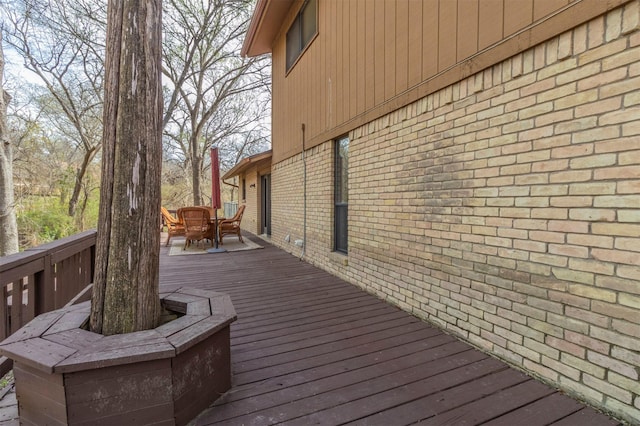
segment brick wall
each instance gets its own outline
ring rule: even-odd
[[[459,336],[477,346],[630,422],[640,417],[640,5],[637,0],[577,28],[351,132],[349,167],[349,261],[332,253],[333,203],[333,147],[331,141],[307,152],[307,236],[306,259]],[[303,169],[300,155],[273,166],[273,242],[297,255],[301,252],[292,243],[303,235]]]
[[[253,234],[260,235],[262,230],[262,220],[260,215],[261,209],[261,176],[270,173],[269,167],[265,167],[260,169],[256,167],[251,167],[239,176],[239,186],[238,191],[240,200],[238,204],[245,204],[245,211],[241,223],[241,228]],[[246,198],[242,200],[242,181],[243,177],[246,186],[245,190]]]
[[[256,168],[251,168],[239,177],[239,186],[238,190],[239,198],[239,206],[243,204],[245,205],[245,209],[241,223],[241,229],[246,230],[254,234],[259,234],[258,225],[259,204],[258,193],[259,177]],[[246,198],[242,199],[242,180],[244,178]]]
[[[303,255],[301,247],[295,245],[295,240],[304,240],[304,216],[305,192],[304,177],[306,164],[307,185],[306,192],[307,217],[306,242],[304,249],[305,260],[315,264],[324,264],[332,249],[333,209],[333,144],[329,142],[305,151],[304,162],[301,154],[282,162],[272,165],[272,242],[295,255],[299,256]]]

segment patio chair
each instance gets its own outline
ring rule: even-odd
[[[165,207],[161,207],[161,212],[163,221],[167,228],[168,238],[167,236],[166,246],[168,246],[172,236],[185,236],[185,231],[184,226],[180,219],[173,216]]]
[[[184,207],[179,210],[179,215],[181,218],[185,228],[185,243],[183,250],[189,247],[192,241],[200,242],[201,241],[209,238],[210,217],[208,208],[193,206],[195,207]]]
[[[245,205],[241,205],[236,213],[233,218],[223,220],[219,221],[218,231],[220,242],[220,244],[223,244],[223,236],[226,235],[233,234],[238,236],[240,242],[243,242],[240,225],[245,207]]]

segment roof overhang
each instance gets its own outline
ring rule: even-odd
[[[272,46],[275,39],[289,10],[296,0],[258,0],[241,50],[241,55],[250,57],[272,52]]]
[[[222,176],[222,181],[230,178],[241,174],[245,172],[249,169],[253,167],[259,168],[266,165],[271,163],[272,155],[272,150],[257,154],[253,156],[245,158],[236,164],[233,168],[228,171]]]

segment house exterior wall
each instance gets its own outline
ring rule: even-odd
[[[634,424],[640,417],[640,59],[640,1],[632,1],[507,59],[349,131],[349,252],[346,256],[333,253],[333,142],[329,139],[305,151],[307,208],[305,259],[454,334],[524,370]],[[275,162],[278,141],[274,138],[272,242],[298,256],[302,252],[293,242],[304,237],[304,167],[301,153]]]
[[[239,186],[238,190],[240,199],[242,196],[242,182],[244,178],[246,198],[240,200],[240,204],[245,204],[245,211],[241,223],[241,229],[257,235],[261,234],[262,227],[261,216],[262,201],[261,182],[261,176],[265,175],[270,173],[270,164],[252,167],[240,174],[238,178]]]
[[[241,186],[243,177],[244,179],[246,198],[240,202],[246,206],[243,214],[243,218],[240,225],[242,230],[245,230],[254,234],[259,234],[258,230],[259,222],[259,178],[257,169],[253,168],[246,171],[239,180]],[[242,197],[242,186],[240,189],[240,197]],[[251,185],[256,185],[252,187]]]
[[[311,43],[291,70],[286,71],[286,32],[304,1],[296,1],[285,20],[272,50],[273,112],[273,163],[301,153],[301,124],[306,126],[306,147],[314,146],[336,137],[490,66],[592,18],[627,0],[482,0],[400,0],[375,1],[361,0],[319,0],[318,5],[318,36]]]
[[[327,252],[332,250],[333,206],[333,151],[331,142],[305,150],[304,157],[300,154],[272,166],[272,241],[286,250],[296,255],[302,255],[302,247],[295,245],[295,240],[305,240],[304,222],[305,192],[305,171],[307,184],[306,191],[306,236],[305,259],[314,262],[316,258],[327,257]]]

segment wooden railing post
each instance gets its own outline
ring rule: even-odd
[[[91,230],[12,255],[0,257],[0,340],[4,340],[12,333],[19,329],[36,316],[61,307],[73,299],[93,281],[95,260],[96,230]],[[0,360],[0,376],[5,374],[11,367],[11,360]]]
[[[42,271],[34,274],[35,288],[35,313],[38,315],[55,309],[54,301],[55,295],[55,286],[49,284],[54,282],[54,277],[51,265],[51,256],[49,254],[44,257],[44,264],[45,266]]]

